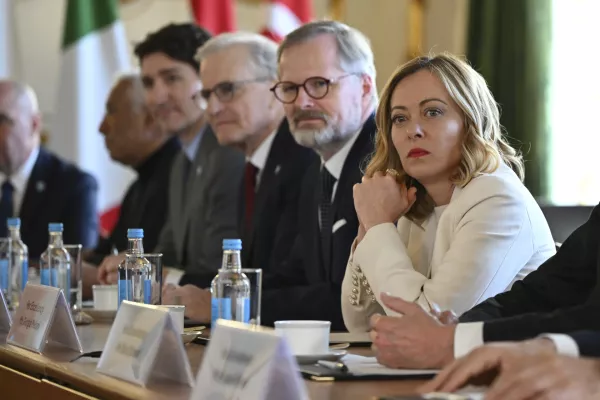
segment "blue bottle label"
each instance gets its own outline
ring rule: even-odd
[[[28,281],[28,260],[26,259],[24,260],[23,260],[21,268],[21,290],[25,290],[24,289]]]
[[[249,298],[245,298],[244,301],[244,314],[243,312],[244,318],[244,323],[249,323],[250,321],[250,315],[251,311],[250,306],[250,300]]]
[[[230,298],[213,298],[211,301],[211,326],[215,327],[214,326],[217,319],[232,320],[231,300]]]
[[[9,259],[0,259],[0,289],[5,292],[8,290],[9,278]]]
[[[147,304],[151,304],[152,300],[152,282],[150,279],[146,279],[145,281],[144,279],[144,303]]]
[[[41,284],[44,285],[55,287],[57,287],[57,270],[53,268],[51,269],[46,268],[41,270],[40,276]]]
[[[118,306],[120,306],[123,300],[131,300],[132,296],[132,290],[131,281],[129,280],[119,280],[118,283]]]
[[[73,299],[71,299],[71,268],[67,269],[66,283],[66,287],[64,288],[66,300],[70,307],[74,306],[73,305],[72,303]]]

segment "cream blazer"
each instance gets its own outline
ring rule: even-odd
[[[397,225],[386,223],[372,227],[358,245],[353,245],[342,286],[342,310],[345,323],[349,331],[369,331],[369,317],[375,313],[391,315],[397,314],[379,303],[381,293],[388,293],[419,304],[426,310],[434,303],[442,310],[452,310],[459,315],[486,299],[509,289],[514,281],[520,280],[555,253],[555,245],[545,218],[538,204],[513,171],[503,163],[494,173],[481,175],[462,188],[456,188],[449,203],[439,218],[435,232],[418,236],[434,242],[428,244],[432,249],[428,271],[425,275],[415,270],[409,252],[412,229],[426,229],[431,217],[420,227],[405,218],[401,218]]]

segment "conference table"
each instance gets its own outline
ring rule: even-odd
[[[51,350],[41,355],[11,345],[1,344],[0,349],[0,396],[1,400],[20,399],[97,399],[188,399],[192,389],[167,382],[155,382],[145,388],[95,372],[98,359],[82,358],[73,362],[65,358],[64,353],[55,353]],[[336,399],[376,399],[382,396],[405,395],[413,394],[422,381],[406,380],[335,382],[315,382],[304,379],[310,398],[315,400]],[[111,327],[110,323],[95,323],[87,326],[78,326],[77,330],[85,352],[102,350]],[[200,367],[205,349],[204,345],[192,343],[184,345],[195,377]],[[370,349],[349,347],[348,352],[361,355],[370,355]]]

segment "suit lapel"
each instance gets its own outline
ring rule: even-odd
[[[45,150],[41,148],[39,154],[28,181],[19,214],[23,223],[22,230],[29,230],[29,225],[36,221],[35,220],[36,210],[38,210],[43,202],[46,195],[44,195],[48,185],[48,174],[52,173],[49,164],[49,156]]]

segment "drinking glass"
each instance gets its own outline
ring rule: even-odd
[[[262,286],[262,269],[254,269],[244,268],[240,271],[247,276],[250,282],[250,313],[249,324],[259,326],[261,322],[261,308]]]
[[[162,301],[162,261],[163,253],[146,253],[144,254],[126,254],[126,265],[135,265],[136,261],[141,258],[147,260],[150,266],[149,276],[144,284],[144,298],[148,298],[149,300],[148,304],[156,305],[160,305]],[[149,295],[145,293],[148,289],[150,291]]]
[[[82,244],[65,244],[64,247],[70,255],[70,293],[69,298],[66,299],[69,304],[72,315],[75,323],[79,325],[89,324],[94,321],[91,317],[83,311],[82,306]]]

